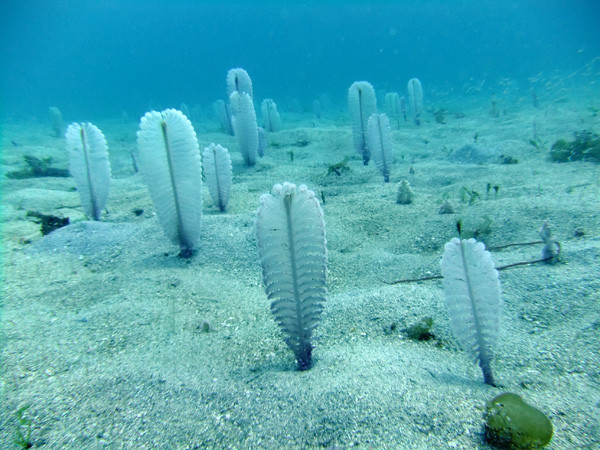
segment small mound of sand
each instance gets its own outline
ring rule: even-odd
[[[475,164],[487,162],[496,162],[500,156],[500,152],[498,149],[490,147],[485,147],[469,144],[467,144],[452,152],[447,158],[451,161],[461,163],[468,163]]]
[[[137,230],[137,226],[129,223],[113,223],[93,221],[84,221],[60,228],[49,234],[33,244],[27,250],[34,253],[51,252],[67,253],[79,255],[95,255],[116,245],[121,244],[128,240]]]

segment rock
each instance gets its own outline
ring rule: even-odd
[[[550,442],[553,432],[553,428],[549,418],[542,412],[536,408],[524,402],[519,395],[512,393],[504,393],[487,402],[485,417],[486,438],[488,442],[501,448],[510,449],[535,449],[544,447]]]

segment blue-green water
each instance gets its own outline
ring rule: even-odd
[[[600,3],[594,0],[456,1],[433,1],[214,2],[183,0],[164,1],[116,0],[3,0],[0,5],[0,87],[3,115],[45,117],[49,105],[56,105],[67,117],[115,117],[126,111],[134,118],[144,113],[150,106],[160,109],[181,104],[208,104],[224,95],[224,75],[230,67],[244,67],[251,76],[257,91],[278,101],[300,99],[301,106],[310,106],[312,99],[325,94],[335,103],[344,101],[347,88],[354,80],[365,79],[381,90],[397,90],[416,75],[431,89],[458,92],[467,84],[485,83],[486,92],[502,90],[501,80],[510,79],[526,84],[528,79],[541,74],[547,79],[556,74],[566,76],[600,54]]]

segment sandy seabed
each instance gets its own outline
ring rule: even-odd
[[[63,139],[53,138],[46,123],[5,123],[2,138],[2,217],[3,258],[0,432],[0,448],[11,448],[19,426],[16,410],[29,404],[23,416],[31,421],[31,443],[49,448],[159,448],[250,447],[485,448],[483,421],[484,403],[503,392],[515,392],[549,416],[555,429],[549,449],[594,448],[600,444],[600,165],[590,162],[555,163],[548,158],[551,144],[580,130],[600,131],[600,117],[589,106],[600,96],[546,101],[537,109],[523,101],[506,105],[499,118],[489,117],[487,101],[459,108],[449,103],[444,125],[427,114],[421,127],[403,121],[392,129],[395,159],[389,184],[372,164],[365,167],[353,148],[349,120],[343,111],[319,120],[283,113],[284,130],[269,134],[267,155],[251,168],[245,167],[233,137],[218,132],[212,122],[195,123],[201,148],[213,141],[230,149],[235,181],[227,213],[219,213],[205,189],[202,240],[196,256],[184,261],[161,230],[142,176],[133,172],[130,153],[135,150],[137,122],[96,122],[108,139],[113,179],[107,211],[99,224],[86,225],[72,178],[9,179],[4,174],[24,167],[23,156],[51,157],[55,167],[68,167]],[[253,225],[259,196],[283,180],[306,185],[323,201],[328,249],[328,295],[322,321],[316,331],[313,369],[300,373],[272,317],[262,283]],[[461,218],[465,230],[475,230],[489,216],[492,230],[479,236],[490,247],[539,240],[538,230],[547,219],[562,249],[559,262],[518,267],[500,272],[503,294],[501,333],[492,365],[499,388],[484,384],[480,369],[462,352],[450,328],[440,280],[387,286],[384,281],[438,274],[443,245],[456,235],[455,222]],[[541,244],[492,251],[497,266],[541,258]],[[28,210],[71,218],[71,225],[43,238]],[[468,143],[497,153],[495,160],[479,165],[447,157]],[[401,331],[426,316],[433,317],[433,340],[413,341]],[[395,203],[399,180],[408,179],[415,197],[411,205]],[[349,157],[348,170],[328,174],[328,166]],[[471,204],[460,198],[462,187],[480,194]],[[453,205],[454,214],[440,214],[437,209],[445,199]],[[518,164],[500,164],[500,154],[518,160]]]

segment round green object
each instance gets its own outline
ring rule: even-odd
[[[552,438],[553,430],[551,422],[545,414],[536,408],[524,402],[519,395],[512,393],[504,393],[487,402],[485,417],[486,439],[492,444],[504,449],[534,449],[541,448],[548,444]]]

